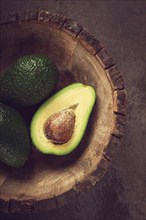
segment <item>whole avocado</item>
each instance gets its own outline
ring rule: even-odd
[[[3,103],[12,105],[25,106],[31,106],[39,103],[47,97],[51,92],[54,88],[58,80],[58,72],[56,64],[49,58],[41,55],[28,55],[20,58],[11,66],[0,81],[0,99]]]
[[[16,110],[11,107],[8,106],[1,103],[0,104],[0,161],[12,167],[20,167],[24,165],[28,158],[31,150],[31,145],[29,133],[28,129],[22,117]]]

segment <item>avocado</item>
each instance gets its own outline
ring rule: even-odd
[[[88,123],[89,118],[95,102],[96,94],[94,88],[90,86],[79,83],[73,83],[73,84],[66,86],[51,97],[41,105],[34,115],[32,119],[30,128],[31,132],[31,138],[33,143],[37,149],[41,152],[45,154],[64,155],[68,154],[74,150],[79,144],[83,136]]]
[[[21,106],[31,106],[41,102],[43,100],[49,95],[54,88],[57,82],[58,78],[58,72],[56,64],[49,58],[41,55],[28,55],[20,58],[13,64],[12,64],[8,70],[4,75],[0,82],[0,101],[6,104],[10,104]]]
[[[21,115],[16,110],[11,107],[8,106],[1,103],[0,104],[0,161],[12,167],[20,167],[24,165],[29,156],[31,148],[29,132],[24,120],[23,119]]]

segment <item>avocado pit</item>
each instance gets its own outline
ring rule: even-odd
[[[73,110],[74,109],[66,109],[59,112],[52,114],[47,120],[44,126],[44,130],[45,136],[55,144],[63,144],[67,142],[71,139],[74,130],[75,122],[75,114]]]

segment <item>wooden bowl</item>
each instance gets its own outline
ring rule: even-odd
[[[96,184],[109,168],[114,157],[120,145],[124,130],[126,121],[126,94],[124,88],[124,84],[120,73],[109,53],[98,40],[79,24],[61,15],[42,10],[40,11],[31,11],[20,14],[10,14],[1,20],[0,35],[1,66],[0,70],[2,76],[9,66],[19,57],[24,55],[33,53],[46,55],[52,58],[56,63],[60,72],[59,80],[56,91],[73,82],[81,82],[85,84],[93,86],[96,90],[97,97],[95,105],[82,141],[76,150],[67,156],[60,157],[42,154],[33,148],[31,156],[29,160],[23,168],[13,169],[1,164],[0,169],[0,197],[1,211],[10,213],[19,212],[34,212],[48,210],[62,206],[73,200],[81,191]],[[25,118],[30,120],[34,111],[29,109],[20,109]]]

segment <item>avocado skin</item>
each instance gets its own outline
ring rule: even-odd
[[[39,55],[28,55],[18,59],[8,70],[4,75],[1,81],[0,82],[0,101],[6,104],[23,106],[31,106],[36,104],[40,102],[46,98],[51,92],[55,86],[58,80],[58,72],[57,67],[53,61],[47,57]]]
[[[58,156],[63,156],[67,155],[77,148],[85,132],[89,119],[91,113],[95,103],[96,99],[96,93],[95,89],[91,86],[85,85],[81,83],[73,83],[63,88],[43,103],[38,109],[35,113],[32,119],[30,127],[30,132],[32,141],[34,146],[42,153],[46,154],[50,154]],[[56,113],[61,111],[65,109],[70,109],[75,108],[75,124],[74,131],[70,140],[63,144],[52,143],[52,141],[47,138],[44,132],[44,126],[47,120],[52,114],[56,112]],[[79,119],[81,116],[82,120]]]
[[[26,125],[25,122],[20,114],[14,109],[1,103],[0,104],[0,161],[12,167],[20,167],[24,165],[29,156],[31,148],[29,133]]]

